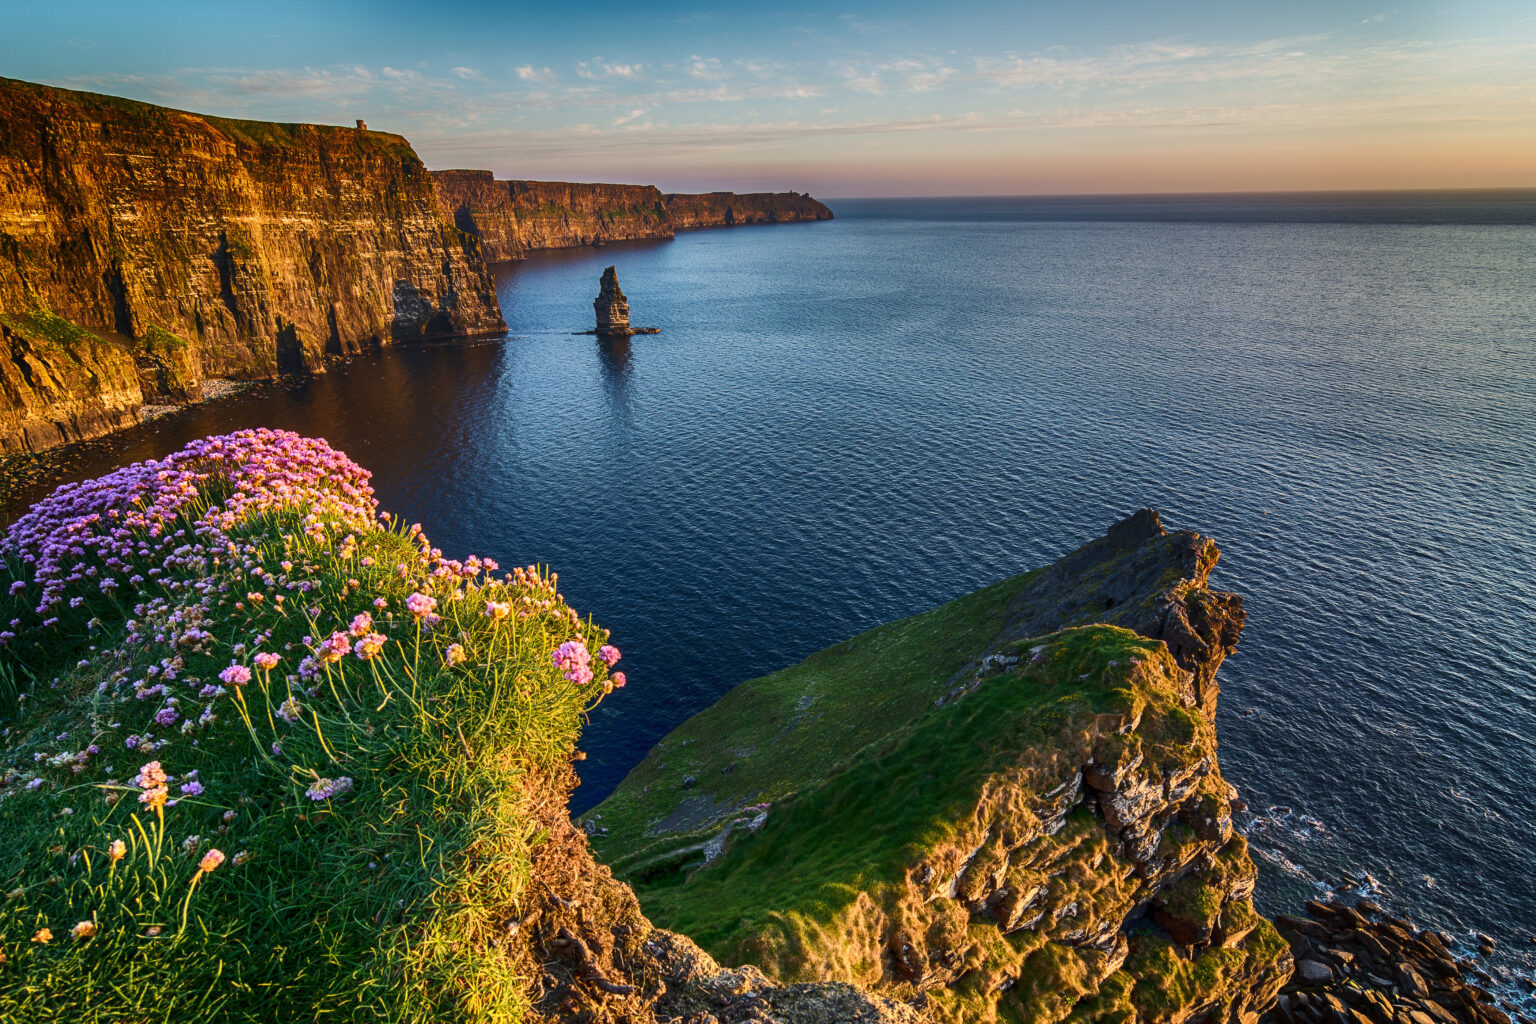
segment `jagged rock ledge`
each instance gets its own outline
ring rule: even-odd
[[[1221,777],[1215,755],[1216,670],[1241,633],[1242,600],[1206,587],[1219,553],[1209,540],[1189,531],[1168,532],[1148,509],[1057,563],[835,646],[790,669],[744,684],[664,739],[609,799],[582,820],[600,856],[634,886],[646,915],[663,927],[688,934],[721,962],[754,965],[777,985],[843,983],[886,997],[933,1021],[1191,1021],[1254,1024],[1292,972],[1290,950],[1251,902],[1256,870],[1230,816],[1234,791]]]

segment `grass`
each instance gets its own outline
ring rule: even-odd
[[[186,340],[156,324],[149,324],[139,341],[145,352],[155,357],[163,357],[186,349],[188,345]]]
[[[504,940],[528,885],[530,856],[541,839],[531,805],[567,763],[584,714],[604,685],[574,686],[552,665],[551,650],[572,637],[594,648],[607,634],[569,611],[546,576],[444,578],[418,534],[395,523],[316,530],[306,508],[291,506],[238,525],[228,557],[203,559],[117,598],[84,584],[56,627],[15,638],[0,659],[4,780],[0,800],[0,1018],[8,1022],[363,1021],[517,1021],[527,1004],[527,952]],[[281,664],[214,700],[215,718],[184,731],[151,722],[161,700],[135,699],[168,663],[178,665],[173,693],[189,678],[212,682],[232,663],[249,665],[257,648],[280,655]],[[282,717],[295,664],[326,632],[370,612],[383,649],[368,661],[350,654],[320,669],[291,724]],[[131,777],[152,758],[175,777],[167,807],[145,806]],[[0,617],[24,616],[37,597],[24,565],[12,560],[7,574],[24,585],[14,597],[0,593]],[[416,590],[437,595],[442,623],[425,631],[403,605]],[[325,800],[310,796],[320,780],[346,778],[352,789]],[[159,750],[128,749],[127,736],[164,731]],[[486,601],[507,601],[524,613],[496,621],[483,612]],[[190,622],[209,631],[203,642],[172,644]],[[227,859],[204,871],[213,848]],[[181,791],[194,774],[202,793]],[[214,488],[196,509],[221,500]]]
[[[970,824],[986,784],[1002,772],[1066,746],[1102,714],[1134,716],[1151,705],[1167,712],[1169,698],[1137,685],[1123,666],[1136,657],[1158,657],[1162,645],[1114,627],[1082,627],[1036,641],[1045,654],[1040,663],[992,678],[971,696],[922,716],[919,724],[881,750],[868,748],[846,769],[774,806],[760,832],[742,835],[715,865],[693,874],[685,866],[633,880],[645,909],[658,925],[681,931],[728,960],[778,959],[797,978],[819,957],[822,936],[834,936],[860,894],[873,894],[876,905],[899,898],[907,883],[907,867],[955,840]]]
[[[1007,602],[1037,574],[1025,573],[982,589],[925,613],[882,625],[810,656],[799,664],[738,686],[715,704],[679,726],[631,772],[617,792],[586,817],[610,831],[593,839],[595,850],[620,873],[691,844],[751,803],[776,801],[830,777],[861,758],[869,744],[888,745],[916,723],[945,691],[947,680],[977,655],[1001,627]],[[682,801],[701,806],[713,808],[662,830],[654,826],[672,816]],[[684,794],[680,782],[692,774],[699,782]]]
[[[101,341],[94,333],[63,318],[46,309],[40,308],[24,312],[0,314],[0,322],[14,332],[31,341],[70,349],[97,344]]]
[[[665,738],[607,801],[587,816],[598,852],[634,888],[648,917],[659,926],[687,934],[724,963],[754,965],[783,982],[847,981],[925,1004],[938,1021],[1037,1024],[1174,1020],[1240,1001],[1256,988],[1277,983],[1285,944],[1240,893],[1253,867],[1242,838],[1203,837],[1168,810],[1154,823],[1159,881],[1149,879],[1090,798],[1047,827],[1051,794],[1069,792],[1085,764],[1136,764],[1138,778],[1200,780],[1186,802],[1216,814],[1226,785],[1200,765],[1215,754],[1214,724],[1184,702],[1183,671],[1163,644],[1112,624],[1082,623],[1002,647],[1018,659],[969,670],[1003,631],[1005,611],[1037,573],[1003,581],[925,613],[868,631],[770,676],[748,681]],[[1168,911],[1207,929],[1211,945],[1180,946],[1137,909]],[[1120,941],[1123,963],[1084,935]]]

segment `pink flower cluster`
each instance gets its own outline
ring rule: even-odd
[[[265,513],[285,508],[307,508],[306,532],[323,536],[331,524],[367,528],[377,511],[368,473],[322,440],[263,428],[201,439],[162,459],[132,464],[95,479],[63,485],[15,521],[0,541],[0,555],[18,559],[32,576],[12,593],[37,587],[36,625],[53,626],[64,607],[81,608],[94,593],[115,598],[124,578],[133,589],[176,574],[228,547],[231,531]]]
[[[590,666],[591,656],[585,645],[576,639],[561,644],[552,654],[553,665],[562,670],[565,679],[579,685],[590,683],[594,677]]]

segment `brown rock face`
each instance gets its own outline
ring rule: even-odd
[[[591,245],[617,241],[672,238],[676,229],[832,219],[832,211],[809,196],[793,193],[739,195],[731,192],[663,195],[655,186],[495,179],[491,171],[469,170],[432,171],[445,216],[462,230],[480,238],[487,261],[520,260],[530,251]]]
[[[618,284],[615,265],[605,269],[600,282],[600,295],[593,300],[596,317],[596,333],[600,335],[627,336],[633,333],[630,326],[627,300]]]
[[[790,192],[737,194],[729,192],[713,192],[701,194],[667,194],[665,200],[675,230],[683,230],[707,227],[828,220],[833,218],[833,213],[828,207],[806,194]]]
[[[46,309],[106,340],[45,357],[5,336],[16,370],[0,395],[0,446],[17,447],[109,429],[121,416],[79,412],[94,403],[109,410],[118,399],[79,390],[88,380],[121,381],[123,360],[139,366],[144,399],[176,400],[176,388],[160,389],[166,375],[143,365],[157,338],[186,346],[175,362],[194,377],[180,389],[184,395],[203,377],[256,377],[320,367],[326,357],[406,339],[505,330],[477,242],[442,218],[432,180],[404,138],[352,128],[240,121],[203,116],[115,98],[0,79],[0,313],[19,315]],[[20,419],[53,424],[17,432]]]
[[[610,184],[496,180],[490,171],[468,170],[432,171],[442,206],[455,225],[480,239],[487,261],[521,260],[528,251],[589,245],[615,241],[672,238],[674,233],[660,191],[653,186]]]

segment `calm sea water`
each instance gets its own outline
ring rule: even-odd
[[[577,810],[602,798],[658,738],[741,680],[771,671],[856,632],[1053,559],[1144,504],[1162,509],[1166,523],[1214,535],[1225,552],[1216,583],[1246,595],[1250,625],[1222,675],[1222,766],[1255,809],[1248,826],[1265,870],[1260,899],[1273,912],[1353,878],[1414,918],[1463,936],[1475,927],[1501,941],[1494,968],[1507,983],[1531,974],[1536,926],[1536,194],[1151,199],[842,201],[835,222],[691,233],[672,241],[548,254],[498,271],[508,338],[395,351],[355,360],[317,379],[268,385],[52,459],[51,482],[162,454],[201,434],[263,424],[324,436],[372,470],[383,505],[423,524],[444,550],[553,564],[572,603],[612,629],[633,684],[593,715]],[[588,326],[599,272],[616,263],[636,321],[665,331],[625,343],[570,335]]]

